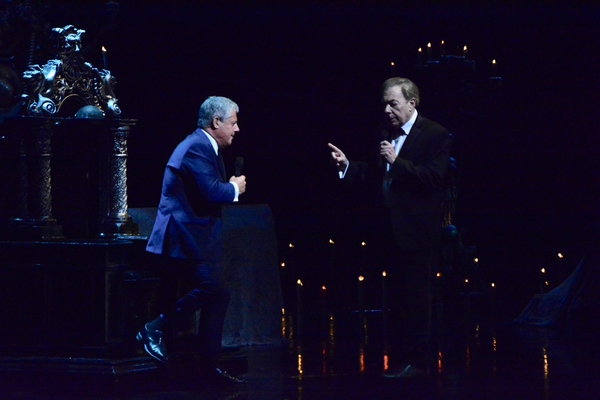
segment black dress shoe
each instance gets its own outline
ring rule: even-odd
[[[383,374],[384,378],[396,379],[394,378],[405,379],[416,378],[425,376],[428,374],[426,369],[425,369],[409,364],[404,367],[397,370],[389,371]]]
[[[137,333],[136,339],[144,346],[144,350],[152,357],[157,360],[163,363],[167,362],[169,358],[167,350],[164,344],[162,332],[157,330],[153,331],[149,331],[145,327]]]
[[[206,371],[202,373],[202,378],[207,385],[218,386],[230,386],[244,384],[248,382],[243,379],[235,377],[229,374],[229,373],[218,368],[214,368],[207,372]]]

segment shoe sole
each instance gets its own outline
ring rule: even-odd
[[[162,363],[166,363],[166,360],[158,357],[149,350],[149,348],[145,342],[140,332],[136,335],[136,340],[142,344],[144,349],[146,353],[156,360]]]

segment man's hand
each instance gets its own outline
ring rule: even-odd
[[[242,175],[238,177],[232,176],[229,181],[231,183],[235,182],[237,185],[239,189],[239,193],[240,195],[244,193],[246,189],[246,176]]]
[[[380,142],[380,155],[384,157],[386,161],[390,164],[393,164],[396,158],[396,155],[395,150],[392,144],[386,140]]]
[[[344,171],[348,165],[349,162],[344,153],[338,148],[329,142],[328,145],[331,150],[332,162],[340,171]]]

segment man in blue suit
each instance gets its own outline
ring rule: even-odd
[[[205,100],[199,111],[197,129],[183,140],[173,152],[166,166],[162,186],[160,201],[154,226],[146,247],[147,251],[165,257],[171,275],[184,274],[186,282],[191,284],[192,289],[153,321],[147,323],[137,335],[137,340],[142,343],[146,352],[160,362],[167,362],[169,357],[164,343],[163,330],[167,327],[176,328],[182,323],[189,321],[194,312],[201,309],[198,333],[198,342],[201,360],[202,376],[213,382],[238,383],[243,381],[218,369],[223,325],[230,297],[229,291],[224,281],[222,267],[222,236],[221,205],[236,202],[246,189],[246,176],[232,177],[227,181],[220,151],[230,145],[239,130],[237,114],[239,110],[237,104],[227,98],[213,96]]]
[[[379,144],[379,162],[375,163],[375,168],[362,161],[350,161],[340,149],[330,143],[332,161],[339,170],[340,177],[345,181],[362,181],[373,175],[378,177],[378,186],[383,188],[385,203],[390,212],[391,230],[396,244],[389,247],[387,276],[394,287],[390,292],[392,312],[399,316],[401,331],[396,341],[390,363],[397,365],[384,373],[386,378],[410,378],[427,374],[427,356],[429,349],[432,298],[431,285],[433,268],[436,258],[443,219],[442,195],[452,140],[451,136],[445,128],[419,114],[416,109],[420,100],[419,89],[410,79],[396,77],[385,80],[381,91],[382,107],[388,132]]]

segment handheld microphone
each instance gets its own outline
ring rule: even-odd
[[[235,162],[235,176],[238,177],[242,175],[242,170],[244,162],[244,161],[243,157],[236,157]]]
[[[389,141],[390,136],[388,131],[384,129],[380,131],[380,141]],[[386,162],[383,156],[380,155],[379,158],[379,167],[386,168],[387,163]]]

